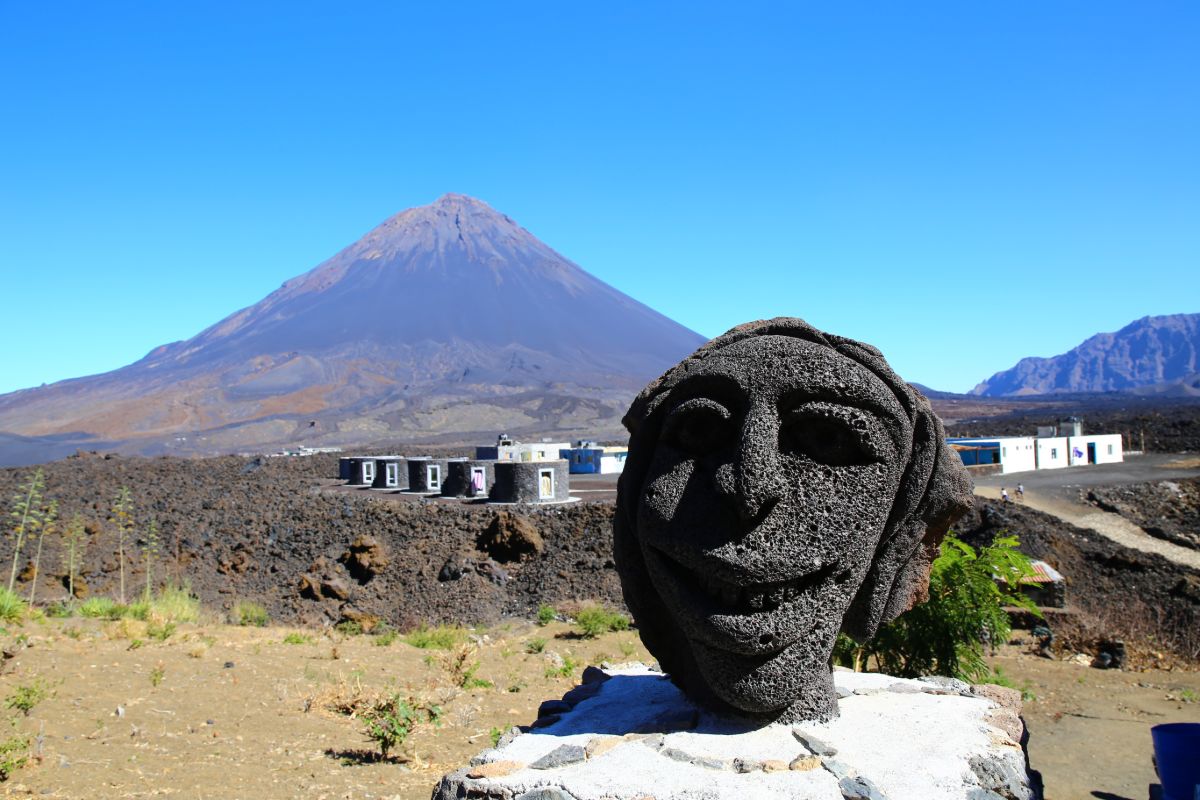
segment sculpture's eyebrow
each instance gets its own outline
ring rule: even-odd
[[[727,375],[708,373],[696,373],[686,376],[670,389],[667,401],[667,408],[673,407],[684,401],[699,397],[704,397],[723,402],[734,410],[745,405],[745,390],[735,379]]]
[[[882,402],[876,393],[864,391],[861,387],[844,387],[837,389],[822,387],[797,387],[784,394],[780,399],[778,405],[781,412],[786,412],[808,403],[819,402],[851,408],[870,413],[878,417],[889,418],[902,422],[909,422],[901,404]],[[853,389],[861,389],[856,393]]]

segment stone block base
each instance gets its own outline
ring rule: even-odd
[[[1040,782],[1027,768],[1019,693],[1002,687],[976,686],[945,678],[906,680],[878,674],[835,671],[841,717],[827,723],[758,726],[739,719],[714,714],[694,705],[661,673],[637,664],[605,671],[587,668],[583,682],[558,701],[543,702],[538,721],[526,731],[514,727],[496,746],[473,759],[471,765],[446,775],[434,791],[433,800],[476,798],[498,800],[628,800],[786,798],[833,800],[950,800],[1037,800]]]

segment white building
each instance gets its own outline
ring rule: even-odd
[[[1117,463],[1124,460],[1121,434],[1100,434],[1038,437],[987,437],[947,439],[947,443],[957,452],[966,466],[999,466],[1002,474],[1043,469],[1054,469],[1091,464]]]
[[[484,460],[536,462],[560,460],[560,451],[570,447],[569,442],[553,442],[546,440],[535,443],[524,443],[516,441],[505,434],[500,434],[495,446],[476,446],[475,451],[475,460]]]
[[[592,442],[580,441],[570,448],[566,448],[560,451],[560,457],[568,461],[570,474],[616,474],[622,472],[628,455],[628,447],[600,446]]]

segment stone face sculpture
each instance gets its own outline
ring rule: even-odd
[[[863,642],[882,625],[926,597],[931,560],[951,522],[967,510],[971,483],[958,457],[945,445],[942,427],[923,395],[896,376],[876,348],[824,333],[797,319],[779,318],[742,325],[709,342],[640,392],[623,421],[631,434],[628,460],[620,480],[614,528],[615,556],[625,598],[647,647],[677,684],[709,707],[767,721],[827,720],[838,714],[829,661],[839,631]]]

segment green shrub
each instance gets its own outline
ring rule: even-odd
[[[407,634],[403,638],[406,643],[420,649],[437,649],[448,650],[452,649],[465,641],[468,633],[466,629],[456,626],[443,626],[433,628],[421,627]]]
[[[557,667],[551,666],[547,667],[544,673],[546,678],[568,678],[572,676],[579,664],[573,660],[570,656],[563,658],[562,665]]]
[[[199,621],[201,608],[199,600],[192,592],[189,586],[181,586],[170,584],[160,590],[156,597],[151,601],[149,610],[151,615],[167,622],[184,623],[194,623]]]
[[[147,636],[161,642],[165,641],[172,636],[175,631],[177,626],[174,622],[152,622],[148,624],[146,631]]]
[[[26,716],[41,702],[51,696],[52,692],[49,683],[41,678],[35,678],[31,683],[16,686],[13,691],[6,699],[5,704],[7,708],[22,712]]]
[[[343,620],[334,625],[334,629],[340,633],[347,636],[357,636],[362,635],[364,631],[361,623],[354,620]]]
[[[24,620],[28,606],[15,592],[0,586],[0,621],[11,624],[19,624]]]
[[[231,614],[233,621],[238,625],[242,626],[265,627],[269,622],[269,614],[261,604],[249,601],[240,601],[234,604]]]
[[[547,642],[547,640],[543,638],[532,638],[525,643],[525,651],[530,654],[537,654],[543,652]]]
[[[861,645],[841,635],[833,653],[835,663],[860,669],[873,657],[878,668],[887,674],[909,677],[937,674],[979,683],[993,674],[984,657],[986,644],[1005,642],[1012,630],[1004,605],[1021,606],[1040,616],[1038,608],[1019,591],[1020,582],[1033,574],[1030,559],[1019,551],[1017,536],[998,535],[989,546],[977,551],[951,534],[947,535],[931,568],[928,602],[918,605],[881,628],[874,639]]]
[[[28,759],[29,736],[17,732],[8,738],[0,741],[0,782],[5,781],[15,772],[26,764]],[[10,723],[15,730],[16,722],[11,719]]]
[[[151,613],[151,605],[149,601],[141,600],[122,606],[118,605],[116,611],[119,617],[123,617],[135,619],[141,621],[146,621],[149,617]]]
[[[629,629],[630,621],[624,614],[595,605],[582,608],[575,615],[575,621],[580,629],[580,635],[586,638],[594,638],[604,633],[615,631],[623,631]]]
[[[311,637],[297,632],[290,632],[282,640],[284,644],[297,645],[308,644],[313,641]]]
[[[399,632],[393,629],[386,629],[376,635],[373,642],[378,646],[385,647],[389,646],[395,642],[400,636]]]
[[[440,707],[417,702],[410,698],[403,697],[398,693],[393,693],[377,700],[358,715],[364,725],[364,732],[368,739],[373,741],[378,745],[382,759],[387,759],[392,748],[400,747],[418,725],[429,722],[438,723],[441,713]]]
[[[556,619],[557,613],[551,605],[543,604],[538,607],[536,615],[536,621],[539,626],[545,626]]]
[[[66,602],[58,602],[50,605],[45,608],[45,615],[49,618],[71,618],[74,614],[74,610],[70,603]]]
[[[87,599],[79,605],[78,610],[81,617],[114,620],[121,618],[123,611],[123,607],[119,606],[113,599],[101,596],[95,596]]]

